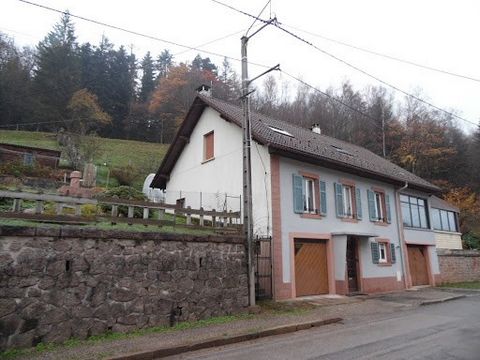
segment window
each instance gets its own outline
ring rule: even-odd
[[[426,200],[418,197],[405,195],[400,195],[401,206],[404,226],[411,227],[428,229],[429,227],[427,212]]]
[[[347,217],[352,218],[353,216],[353,205],[354,201],[352,196],[353,192],[353,188],[350,186],[344,185],[342,186],[343,196],[343,202],[344,216]]]
[[[293,191],[294,213],[307,214],[326,215],[326,187],[325,182],[319,180],[319,178],[313,174],[309,176],[303,175],[305,176],[293,174]]]
[[[31,153],[24,153],[24,157],[23,161],[24,165],[31,166],[33,165],[34,161],[34,155]]]
[[[456,212],[450,211],[440,209],[432,208],[432,216],[433,228],[436,230],[455,232],[458,232],[457,217]]]
[[[388,262],[387,253],[387,244],[385,243],[379,243],[379,263],[386,263]]]
[[[336,207],[337,217],[348,219],[355,219],[360,220],[362,217],[361,198],[359,189],[355,188],[355,186],[350,184],[338,183],[334,184],[335,188],[335,193]]]
[[[314,179],[308,178],[304,178],[305,188],[305,190],[303,200],[304,212],[311,213],[315,213],[317,208],[315,202],[315,192]]]
[[[212,131],[204,135],[204,161],[210,160],[214,158],[214,131]]]
[[[396,263],[396,258],[395,245],[391,243],[388,239],[381,238],[377,238],[377,241],[370,243],[371,247],[372,261],[375,264],[386,265],[390,265]]]
[[[391,222],[391,216],[390,203],[389,196],[384,192],[380,190],[377,191],[367,190],[367,194],[369,205],[369,212],[370,220],[374,222],[378,222],[389,223]]]

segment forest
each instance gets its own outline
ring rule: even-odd
[[[210,58],[197,55],[189,62],[177,62],[171,51],[164,49],[155,54],[148,52],[140,60],[128,47],[115,45],[104,36],[98,44],[78,43],[71,17],[66,13],[36,47],[18,47],[12,37],[0,32],[0,129],[11,130],[62,132],[73,134],[96,134],[101,137],[138,140],[169,144],[195,96],[195,89],[203,83],[212,85],[213,96],[232,102],[238,102],[240,91],[239,77],[226,57],[221,64],[214,64]],[[461,226],[466,246],[480,246],[480,127],[469,131],[451,115],[433,108],[411,97],[399,100],[392,91],[380,86],[371,86],[357,90],[348,80],[339,87],[329,87],[324,94],[304,83],[279,82],[275,76],[268,76],[258,83],[252,98],[252,107],[257,111],[307,128],[314,124],[319,124],[324,134],[363,146],[443,188],[442,197],[461,208]],[[419,90],[418,97],[427,97]]]

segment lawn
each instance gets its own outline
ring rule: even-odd
[[[95,164],[98,165],[98,184],[105,187],[109,171],[114,168],[119,167],[133,166],[138,172],[138,180],[136,180],[134,186],[140,189],[143,184],[144,179],[149,173],[156,172],[166,152],[168,145],[164,144],[150,143],[137,141],[102,138],[102,155],[95,159]],[[0,130],[0,143],[5,143],[59,150],[54,133],[20,131],[10,130]],[[117,183],[115,179],[109,179],[109,186],[115,186]]]
[[[441,287],[454,288],[474,289],[480,289],[480,281],[473,281],[471,282],[466,282],[452,283],[442,284]]]

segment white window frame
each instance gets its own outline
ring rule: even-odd
[[[379,242],[378,244],[379,252],[379,263],[386,263],[388,262],[387,247],[388,244],[383,242]],[[384,257],[382,257],[382,247],[384,250]]]
[[[318,204],[315,203],[315,179],[307,177],[303,177],[304,185],[305,192],[303,201],[304,203],[304,212],[307,213],[313,214],[317,213]],[[309,201],[310,197],[312,201],[311,201],[313,208],[310,208],[308,199]],[[311,193],[310,195],[310,191],[309,184],[311,184]]]
[[[346,185],[342,185],[343,198],[343,202],[344,216],[347,218],[353,218],[354,216],[354,210],[353,206],[354,202],[355,201],[353,197],[354,189],[352,186]],[[350,213],[348,210],[350,207]]]

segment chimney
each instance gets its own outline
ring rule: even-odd
[[[196,91],[200,94],[206,96],[211,97],[211,86],[209,86],[207,85],[203,84],[197,88]]]
[[[319,124],[313,124],[311,127],[311,131],[317,134],[321,134],[321,129]]]

